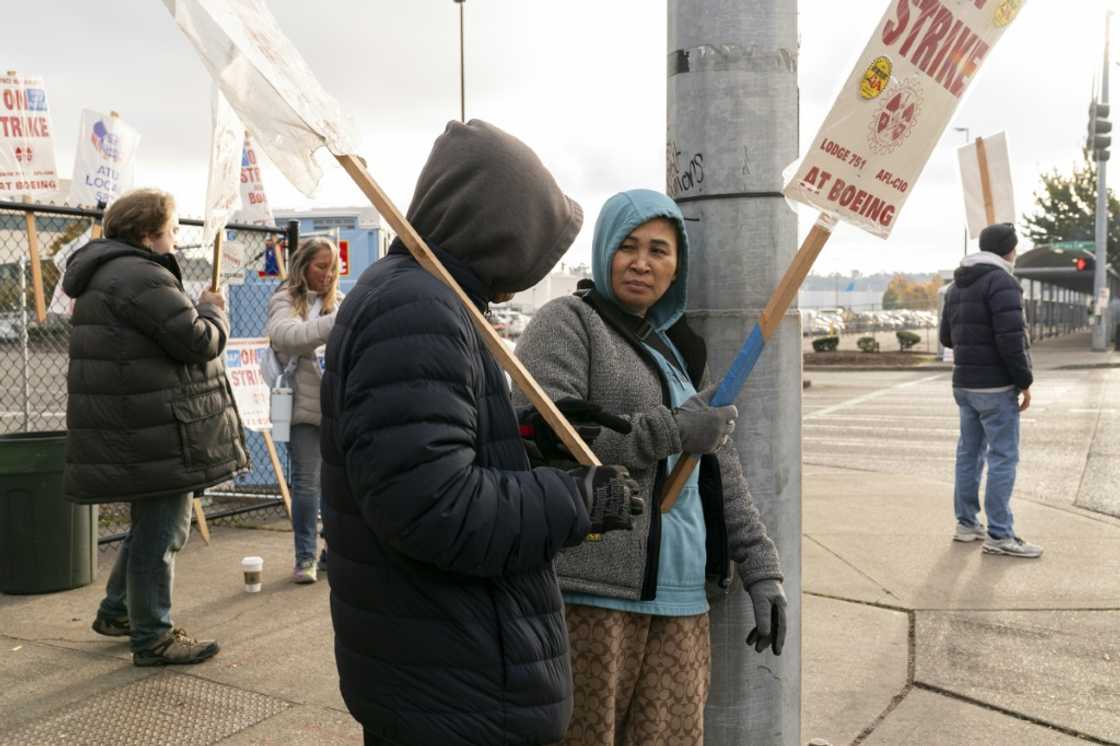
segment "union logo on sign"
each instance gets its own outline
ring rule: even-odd
[[[921,114],[922,98],[920,88],[910,79],[904,82],[894,90],[894,94],[885,98],[869,125],[869,145],[874,152],[885,155],[892,152],[902,145],[912,132]]]
[[[121,156],[121,147],[120,138],[108,130],[108,128],[102,120],[98,120],[93,126],[91,136],[91,141],[97,151],[104,157],[117,162]]]
[[[996,27],[1002,28],[1007,26],[1014,21],[1024,4],[1025,0],[1004,0],[997,8],[993,21]]]
[[[33,160],[33,152],[31,146],[17,146],[14,150],[14,154],[17,162],[24,163],[24,162],[29,163]]]

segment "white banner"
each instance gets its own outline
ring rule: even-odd
[[[241,209],[234,215],[234,222],[253,225],[275,225],[275,220],[268,201],[256,155],[250,136],[246,133],[242,153],[240,183]]]
[[[10,200],[22,196],[42,197],[54,195],[59,189],[49,110],[43,78],[4,74],[0,76],[0,199]]]
[[[240,203],[240,176],[241,148],[244,138],[244,129],[234,112],[216,85],[212,97],[212,133],[207,192],[201,245],[212,249],[216,235],[223,229]]]
[[[132,188],[136,155],[141,135],[118,116],[105,115],[89,110],[83,110],[79,132],[74,169],[69,200],[70,204],[93,206],[100,202],[108,204],[123,193]]]
[[[226,349],[226,370],[241,418],[247,429],[259,432],[271,429],[270,414],[270,388],[265,382],[259,366],[260,355],[269,348],[269,340],[265,338],[234,338],[229,340]]]
[[[354,150],[351,124],[344,119],[337,101],[323,90],[300,53],[284,34],[263,0],[163,0],[179,27],[196,48],[208,70],[256,142],[294,186],[308,196],[312,196],[323,173],[312,155],[323,146],[336,155],[351,154]]]
[[[982,138],[984,158],[983,170],[986,170],[989,193],[985,196],[980,155],[981,151],[976,141],[960,148],[958,155],[969,236],[976,239],[986,226],[996,223],[1015,223],[1016,219],[1009,152],[1006,135],[1002,132],[989,138]],[[992,215],[989,219],[985,200],[991,200]]]
[[[887,11],[784,192],[789,199],[810,205],[885,239],[892,232],[903,205],[950,120],[993,47],[1018,14],[1027,0],[969,0],[965,2],[892,0]]]

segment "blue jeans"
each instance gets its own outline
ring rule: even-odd
[[[321,461],[319,439],[320,427],[308,424],[296,424],[291,427],[289,446],[291,458],[292,516],[296,562],[315,560],[317,552],[318,522],[321,499],[320,477]]]
[[[178,495],[136,500],[130,506],[131,525],[129,533],[122,543],[106,586],[106,595],[100,604],[98,615],[108,618],[128,617],[131,631],[130,648],[135,652],[148,649],[166,637],[172,629],[171,610],[175,555],[188,541],[191,519],[191,495]]]
[[[980,479],[986,457],[988,470],[984,509],[987,516],[989,537],[999,539],[1013,536],[1013,517],[1010,506],[1019,458],[1019,426],[1018,391],[1014,389],[997,393],[976,393],[954,387],[953,392],[960,411],[960,436],[957,447],[954,501],[957,522],[970,526],[978,526]]]

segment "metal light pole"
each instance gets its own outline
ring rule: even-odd
[[[460,97],[461,111],[460,116],[461,122],[465,122],[465,63],[464,40],[464,6],[465,0],[452,0],[459,6],[460,53]]]
[[[1095,234],[1096,250],[1096,264],[1094,274],[1094,295],[1097,300],[1098,322],[1092,326],[1091,349],[1094,351],[1106,351],[1108,346],[1108,333],[1109,321],[1108,308],[1100,308],[1101,290],[1107,286],[1107,263],[1108,209],[1106,171],[1107,162],[1098,157],[1097,162],[1097,196]],[[1100,102],[1107,107],[1109,100],[1109,56],[1111,11],[1106,11],[1105,39],[1101,87]]]
[[[971,141],[970,134],[970,129],[967,127],[960,127],[954,126],[953,129],[958,132],[963,132],[965,136],[965,142],[966,146]],[[967,257],[968,249],[968,237],[967,216],[964,231],[963,255]]]
[[[667,189],[684,211],[693,249],[689,272],[689,316],[707,340],[713,381],[724,374],[794,256],[798,245],[796,216],[782,198],[782,171],[798,154],[797,2],[727,2],[723,0],[669,0]],[[780,552],[784,570],[789,626],[786,645],[780,657],[745,646],[745,638],[754,624],[750,600],[740,585],[728,598],[713,605],[711,616],[712,666],[711,689],[705,713],[705,744],[720,746],[792,746],[800,742],[801,646],[801,336],[798,310],[791,308],[772,337],[737,403],[741,416],[734,437],[756,504]]]

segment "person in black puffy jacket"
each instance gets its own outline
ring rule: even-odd
[[[572,711],[572,684],[563,606],[552,560],[562,548],[580,543],[589,532],[629,527],[636,485],[617,467],[586,467],[570,472],[547,467],[530,470],[505,376],[472,324],[467,309],[447,286],[423,269],[397,240],[387,256],[366,270],[342,305],[328,341],[322,389],[323,520],[330,553],[331,610],[340,687],[349,711],[363,726],[367,744],[426,746],[550,744],[562,740]],[[530,148],[490,124],[451,122],[435,144],[418,181],[407,217],[479,309],[535,284],[546,275],[574,240],[582,222],[581,208],[563,194]]]
[[[222,295],[204,290],[196,303],[185,293],[174,252],[178,221],[172,196],[158,190],[140,189],[121,196],[110,206],[103,219],[104,237],[81,247],[70,259],[62,282],[64,291],[75,300],[69,351],[66,459],[64,469],[64,496],[80,504],[129,502],[131,526],[117,557],[92,629],[102,635],[129,638],[135,664],[143,666],[201,662],[218,652],[217,642],[193,640],[171,622],[171,604],[175,556],[189,538],[192,492],[226,481],[249,465],[242,427],[221,357],[230,331]]]
[[[982,230],[979,241],[981,252],[964,257],[947,295],[940,326],[941,343],[954,351],[953,392],[960,411],[960,436],[956,453],[955,504],[957,528],[953,539],[964,542],[983,540],[984,553],[1031,558],[1040,557],[1043,548],[1025,541],[1015,535],[1010,505],[1019,457],[1019,414],[1030,406],[1033,377],[1020,285],[1012,273],[1018,239],[1012,224],[995,224]],[[986,530],[979,522],[979,487],[984,460],[989,466],[984,508],[989,523]]]

